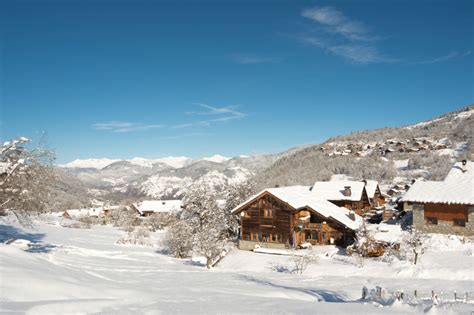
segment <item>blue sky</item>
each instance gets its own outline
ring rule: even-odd
[[[50,146],[56,150],[59,163],[90,157],[128,158],[139,156],[154,158],[170,155],[203,156],[215,154],[230,155],[279,152],[300,144],[317,143],[331,136],[371,128],[406,125],[463,107],[473,102],[473,30],[474,10],[472,1],[410,1],[76,1],[20,1],[0,1],[1,41],[1,79],[0,139],[24,136],[36,139],[45,131]]]

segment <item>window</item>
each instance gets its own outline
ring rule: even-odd
[[[274,234],[270,235],[272,236],[272,242],[278,242],[279,240],[278,234]]]
[[[251,240],[254,241],[259,241],[259,237],[258,232],[252,231],[251,234]]]
[[[262,242],[268,242],[270,241],[270,237],[269,233],[262,233]]]
[[[269,218],[273,217],[273,209],[267,208],[266,208],[264,210],[264,216],[265,218]]]
[[[436,225],[438,224],[438,218],[436,217],[428,217],[427,216],[426,221],[427,224]]]
[[[243,211],[241,214],[242,217],[245,218],[250,218],[250,211]]]
[[[322,221],[319,217],[312,213],[310,215],[310,223],[322,223]]]
[[[456,226],[465,227],[465,223],[466,223],[464,219],[454,219],[453,221],[453,225]]]

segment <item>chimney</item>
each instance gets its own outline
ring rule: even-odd
[[[351,220],[355,221],[355,213],[352,209],[350,212],[349,210],[349,217]]]
[[[364,183],[364,186],[367,186],[367,180],[365,179],[361,181]]]
[[[351,196],[351,186],[344,186],[344,188],[343,195],[346,196]]]
[[[467,171],[467,160],[465,159],[463,159],[461,163],[462,163],[462,171],[465,172]]]

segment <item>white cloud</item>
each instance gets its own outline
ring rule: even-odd
[[[92,128],[98,130],[105,130],[117,133],[121,133],[147,130],[161,128],[163,127],[163,125],[155,124],[146,124],[133,122],[113,121],[106,122],[96,123],[92,125]]]
[[[431,59],[415,62],[415,64],[431,64],[448,61],[449,60],[460,57],[464,57],[470,55],[471,53],[471,51],[466,51],[468,52],[461,53],[454,51],[451,52],[445,55]]]
[[[302,40],[307,43],[325,50],[335,55],[343,58],[351,62],[365,64],[398,61],[383,55],[373,43],[381,38],[373,34],[367,26],[362,22],[349,19],[343,13],[332,7],[315,7],[309,8],[302,11],[301,15],[317,23],[318,28],[316,28],[317,36],[313,34],[303,37]]]
[[[364,40],[373,40],[379,38],[372,35],[368,27],[362,22],[351,20],[348,18],[341,12],[332,7],[314,7],[303,10],[302,16],[312,20],[323,26],[326,32],[339,34],[349,39],[359,41]]]
[[[237,106],[231,106],[217,107],[206,104],[200,103],[195,103],[200,107],[205,110],[194,112],[186,112],[187,115],[208,116],[212,116],[217,117],[208,119],[185,123],[175,125],[174,128],[180,129],[185,128],[201,126],[208,126],[216,122],[222,122],[244,118],[247,114],[237,110]]]

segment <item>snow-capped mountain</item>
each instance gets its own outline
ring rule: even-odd
[[[86,168],[97,169],[101,169],[115,162],[120,161],[116,159],[100,158],[92,158],[90,159],[77,159],[73,161],[66,164],[60,165],[58,166],[65,168]]]
[[[120,195],[128,197],[181,198],[186,190],[194,184],[207,184],[213,187],[218,191],[223,191],[227,185],[241,182],[248,179],[256,173],[268,167],[276,161],[277,155],[225,157],[220,154],[199,159],[193,159],[186,157],[167,157],[156,159],[135,158],[126,160],[97,159],[77,160],[62,166],[63,169],[73,174],[96,196],[113,193],[115,196]]]

